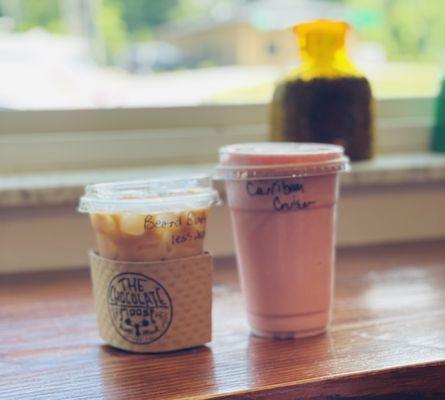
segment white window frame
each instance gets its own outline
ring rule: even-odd
[[[205,105],[181,107],[41,111],[0,111],[0,173],[21,172],[41,170],[82,169],[215,162],[219,146],[231,143],[268,140],[268,104],[233,104],[229,105]],[[433,121],[434,98],[428,97],[412,98],[395,98],[379,99],[375,101],[376,128],[376,149],[378,154],[429,151],[430,133]]]

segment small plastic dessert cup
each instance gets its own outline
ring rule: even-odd
[[[265,337],[280,338],[290,338],[311,336],[326,331],[330,319],[333,291],[336,201],[338,197],[339,172],[348,168],[348,161],[341,146],[311,143],[304,144],[292,143],[245,143],[221,148],[217,177],[226,181],[228,203],[230,210],[241,284],[247,308],[248,321],[254,334]]]
[[[80,199],[79,212],[90,213],[90,220],[96,236],[98,254],[108,259],[120,261],[159,261],[203,254],[203,245],[206,232],[208,209],[219,201],[217,192],[213,189],[210,176],[189,176],[187,177],[155,179],[127,182],[93,184],[86,187],[84,196]]]

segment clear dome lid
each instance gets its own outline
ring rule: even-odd
[[[318,143],[269,142],[236,144],[223,147],[219,151],[220,160],[217,170],[217,178],[225,180],[276,178],[286,178],[319,175],[341,172],[348,169],[349,159],[344,154],[344,150],[342,146]]]
[[[205,175],[193,175],[173,178],[169,177],[134,181],[115,182],[94,184],[86,186],[85,193],[81,198],[78,210],[83,213],[119,213],[123,212],[142,213],[159,213],[192,209],[207,208],[220,202],[217,191],[212,186],[212,181],[210,177]]]

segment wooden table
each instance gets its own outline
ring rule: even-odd
[[[328,334],[302,340],[272,341],[251,336],[245,321],[233,260],[219,261],[216,267],[214,295],[214,338],[209,346],[165,355],[133,355],[108,347],[97,336],[89,276],[87,271],[0,277],[0,399],[162,399],[166,398],[319,399],[323,398],[396,399],[445,398],[445,242],[430,243],[343,250],[338,253],[336,292],[333,322]]]

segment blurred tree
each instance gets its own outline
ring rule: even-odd
[[[238,8],[243,4],[254,3],[259,0],[178,0],[177,5],[173,8],[170,14],[172,20],[179,20],[185,18],[194,18],[194,19],[213,16],[223,13],[227,13]]]
[[[445,26],[445,11],[443,0],[344,0],[345,4],[349,6],[351,11],[350,20],[364,39],[378,42],[384,44],[390,60],[428,61],[433,60],[437,61],[445,49],[445,44],[443,32],[443,26]]]
[[[98,17],[97,26],[100,38],[103,44],[105,53],[105,60],[99,60],[108,64],[113,64],[118,53],[124,48],[127,43],[127,27],[123,19],[122,12],[123,14],[121,2],[115,1],[103,1],[98,13]]]
[[[178,5],[178,0],[165,0],[159,1],[133,0],[130,2],[124,2],[125,4],[123,8],[123,16],[125,21],[131,32],[135,32],[142,29],[153,28],[163,24],[170,19],[172,10]]]
[[[19,3],[20,11],[19,20],[17,25],[19,30],[24,31],[36,27],[45,27],[49,32],[59,33],[65,30],[64,24],[60,17],[60,5],[59,0],[14,0]]]
[[[172,12],[180,0],[133,0],[129,1],[119,0],[103,0],[103,7],[107,7],[116,9],[119,8],[121,13],[121,17],[126,27],[130,38],[134,39],[149,38],[152,30],[168,21],[171,17]]]

